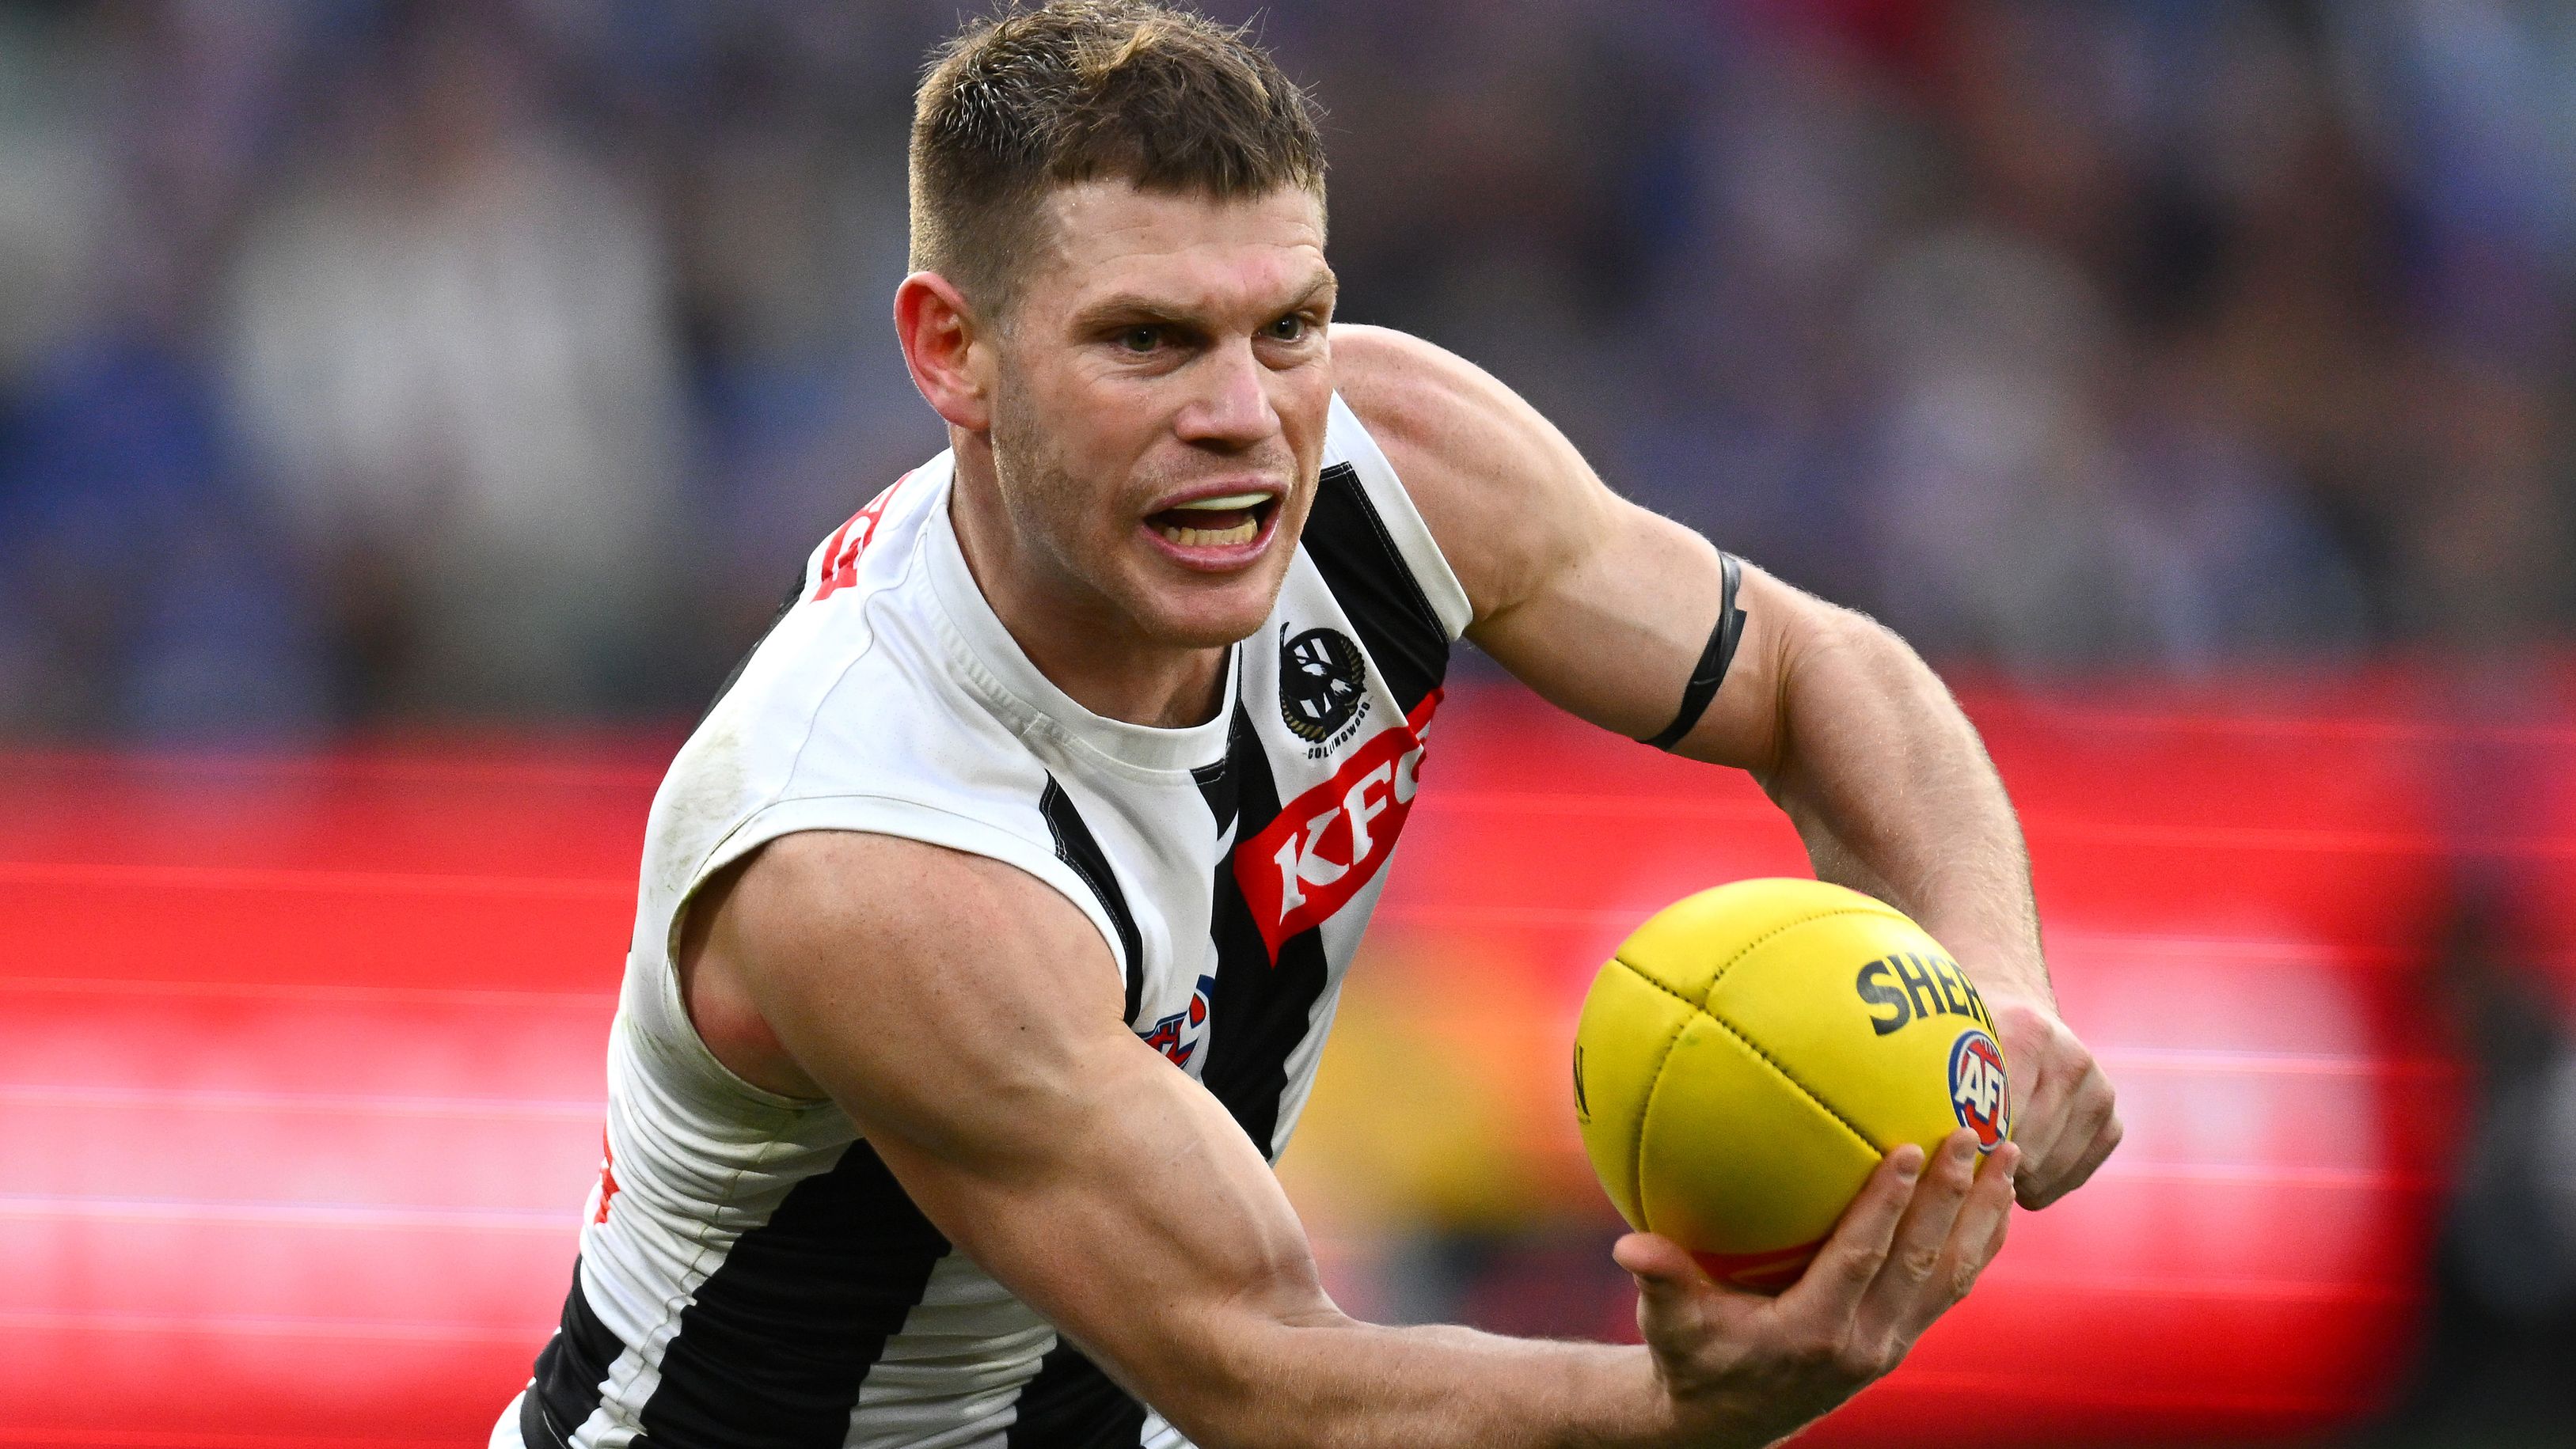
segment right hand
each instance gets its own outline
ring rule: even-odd
[[[1908,1144],[1888,1153],[1802,1277],[1776,1299],[1719,1286],[1673,1241],[1653,1234],[1631,1234],[1614,1247],[1614,1259],[1640,1283],[1638,1321],[1671,1406],[1675,1445],[1753,1449],[1793,1433],[1892,1370],[1928,1326],[1963,1297],[2005,1241],[2019,1148],[2007,1142],[1980,1163],[1973,1135],[1961,1130],[1939,1146],[1927,1172],[1922,1148]]]

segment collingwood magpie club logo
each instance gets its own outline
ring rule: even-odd
[[[1288,730],[1309,745],[1309,757],[1320,757],[1348,740],[1369,711],[1364,660],[1357,645],[1347,635],[1328,627],[1311,628],[1290,638],[1283,623],[1279,676],[1280,712]]]

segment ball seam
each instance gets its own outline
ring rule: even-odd
[[[1636,1114],[1630,1163],[1630,1200],[1636,1205],[1637,1225],[1643,1231],[1654,1231],[1649,1221],[1643,1187],[1643,1156],[1647,1122],[1651,1119],[1652,1105],[1669,1062],[1691,1020],[1686,1016],[1669,1034],[1651,1071],[1645,1098]],[[1618,962],[1655,988],[1688,1002],[1624,961]],[[1706,1015],[1704,1008],[1693,1006],[1694,1014]]]
[[[1734,1025],[1702,1007],[1701,1014],[1739,1042],[1829,1116],[1848,1130],[1869,1149],[1882,1155],[1887,1151],[1868,1134]]]
[[[1732,968],[1776,936],[1813,922],[1851,914],[1901,914],[1874,899],[1866,904],[1839,906],[1783,922],[1743,945],[1713,972],[1700,1000],[1694,1001],[1619,953],[1611,958],[1651,987],[1683,1003],[1695,1013],[1714,1022],[1872,1151],[1884,1151],[1865,1133],[1738,1030],[1709,1009],[1706,1001]],[[1636,1205],[1638,1228],[1651,1233],[1643,1187],[1643,1156],[1646,1127],[1667,1066],[1688,1023],[1687,1018],[1669,1035],[1651,1072],[1644,1101],[1640,1104],[1630,1157],[1630,1198]]]
[[[1712,974],[1700,1000],[1696,1001],[1666,984],[1623,955],[1615,953],[1613,958],[1661,990],[1703,1011],[1707,1010],[1706,1000],[1734,967],[1777,936],[1811,923],[1849,914],[1897,914],[1890,907],[1874,911],[1865,907],[1842,906],[1783,922],[1742,945],[1735,954],[1719,965]]]
[[[1736,1026],[1709,1009],[1705,1003],[1694,1001],[1643,971],[1623,958],[1612,958],[1655,989],[1690,1007],[1695,1014],[1708,1020],[1728,1034],[1869,1149],[1883,1154],[1886,1149]],[[1640,1217],[1645,1216],[1642,1189],[1642,1159],[1644,1126],[1674,1046],[1668,1042],[1651,1078],[1645,1102],[1640,1109],[1636,1157],[1637,1195]],[[1687,1021],[1674,1034],[1674,1043],[1687,1027]]]

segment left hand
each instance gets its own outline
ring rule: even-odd
[[[2013,1097],[2012,1137],[2023,1153],[2015,1181],[2015,1196],[2025,1209],[2042,1209],[2083,1184],[2119,1144],[2123,1134],[2112,1085],[2090,1052],[2045,999],[1991,990],[1983,994],[2002,1036]]]

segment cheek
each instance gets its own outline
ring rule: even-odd
[[[1335,390],[1330,366],[1308,366],[1287,369],[1274,375],[1278,380],[1273,395],[1273,405],[1280,416],[1283,430],[1301,455],[1320,448],[1329,415],[1330,400]]]
[[[1139,439],[1151,438],[1160,415],[1153,391],[1126,380],[1068,368],[1031,394],[1027,427],[1045,436],[1047,451],[1080,467],[1115,470],[1140,453]]]
[[[1332,394],[1332,353],[1325,353],[1314,360],[1270,373],[1270,398],[1283,416],[1292,412],[1311,412],[1318,421],[1324,416],[1324,403]]]
[[[1131,461],[1111,438],[1102,437],[1097,416],[1079,408],[1060,415],[1064,424],[1045,427],[1029,439],[1034,467],[1030,469],[1023,508],[1036,517],[1063,564],[1077,574],[1094,575],[1119,551],[1135,522],[1123,502]]]
[[[1090,435],[1098,416],[1080,379],[1063,376],[1034,376],[1023,373],[1013,379],[998,407],[994,437],[997,450],[1007,452],[1003,465],[1012,478],[1015,510],[1043,521],[1047,533],[1062,537],[1081,515],[1085,496],[1098,465],[1095,439]]]

